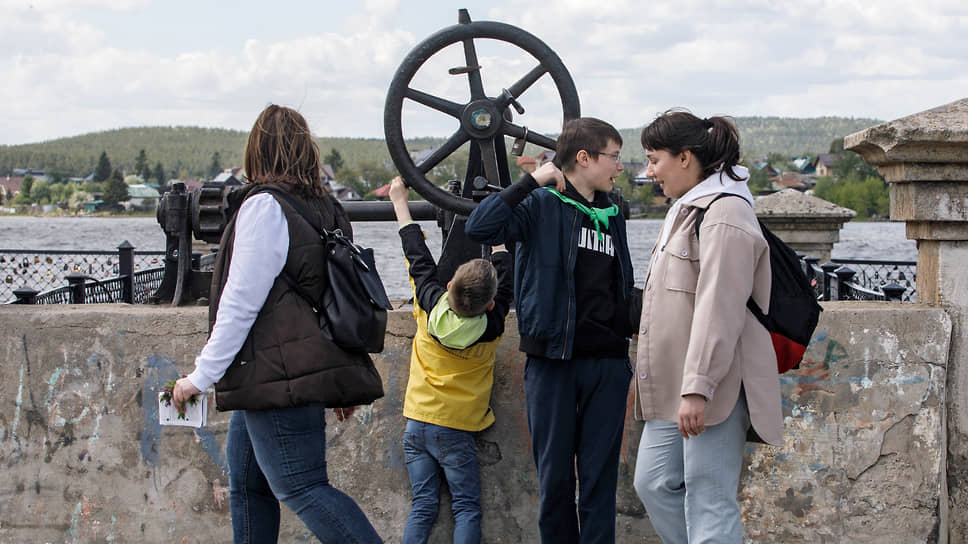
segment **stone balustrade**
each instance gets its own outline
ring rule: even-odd
[[[953,323],[946,401],[947,415],[947,497],[940,506],[947,521],[940,525],[938,542],[968,543],[968,342],[968,184],[968,97],[951,103],[869,128],[845,137],[845,147],[860,154],[868,163],[876,166],[890,185],[890,219],[905,221],[907,237],[918,242],[917,289],[919,301],[937,305],[947,311]]]
[[[845,223],[857,215],[854,211],[793,189],[787,189],[756,198],[754,208],[757,216],[770,230],[795,250],[807,255],[817,257],[822,264],[829,261],[834,243],[838,242],[841,229]]]

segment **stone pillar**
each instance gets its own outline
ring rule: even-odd
[[[917,288],[919,301],[942,306],[952,319],[952,336],[949,356],[946,404],[948,489],[943,491],[939,512],[948,519],[939,529],[939,542],[968,543],[968,341],[968,194],[968,97],[942,106],[870,128],[845,137],[845,148],[857,152],[869,163],[876,166],[890,184],[890,215],[892,219],[906,221],[906,236],[918,242]]]
[[[787,189],[755,199],[755,214],[775,234],[795,250],[818,258],[821,264],[829,261],[833,244],[839,240],[839,232],[845,222],[857,215],[854,211],[793,189]]]

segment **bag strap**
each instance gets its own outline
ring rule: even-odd
[[[698,241],[699,237],[699,233],[701,224],[708,209],[715,202],[722,198],[730,196],[741,198],[746,201],[742,196],[734,193],[721,192],[704,208],[699,208],[697,218],[695,224],[695,233]]]
[[[384,309],[391,309],[392,305],[388,299],[381,281],[377,275],[375,263],[373,259],[372,250],[362,248],[346,237],[338,227],[332,231],[325,228],[318,227],[299,202],[292,198],[289,194],[274,187],[267,186],[256,191],[263,192],[271,192],[279,196],[288,203],[308,222],[327,243],[336,243],[349,249],[352,253],[356,265],[366,271],[367,273],[360,276],[364,288],[374,304]],[[303,297],[318,314],[319,305],[284,268],[280,275],[296,293]]]
[[[749,204],[747,200],[740,195],[733,193],[720,192],[705,208],[699,208],[695,224],[695,232],[697,240],[699,240],[700,227],[706,213],[713,203],[722,198],[730,196],[734,196],[742,199]],[[756,303],[751,296],[748,299],[746,305],[758,320],[762,322],[765,314],[763,312]],[[761,230],[763,227],[761,224]]]
[[[327,239],[335,234],[326,229],[319,227],[302,205],[295,199],[285,191],[270,185],[265,185],[252,191],[247,198],[259,193],[271,193],[287,202],[322,238]],[[299,295],[310,304],[314,311],[318,313],[318,301],[314,300],[304,288],[283,268],[279,276]]]
[[[330,231],[320,226],[308,212],[305,207],[285,191],[270,185],[264,185],[257,189],[253,190],[247,198],[259,193],[271,193],[279,197],[287,203],[320,234],[329,234]]]

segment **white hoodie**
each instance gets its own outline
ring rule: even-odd
[[[664,221],[659,247],[660,252],[664,249],[672,230],[672,226],[683,204],[687,204],[701,198],[712,194],[727,193],[739,195],[748,201],[751,206],[753,205],[753,197],[748,187],[749,173],[745,167],[737,165],[732,167],[733,173],[740,177],[741,181],[735,181],[722,171],[716,172],[705,179],[691,189],[676,201],[670,208]]]

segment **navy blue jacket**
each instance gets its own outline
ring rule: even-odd
[[[574,271],[583,219],[579,210],[564,203],[549,191],[542,190],[534,191],[538,186],[533,177],[527,174],[517,183],[483,200],[471,214],[465,225],[465,232],[471,240],[487,245],[516,244],[514,294],[521,341],[520,347],[526,354],[553,359],[571,359],[576,323],[576,295]],[[619,262],[616,295],[619,308],[631,309],[634,280],[624,217],[620,213],[609,221],[609,230]],[[633,332],[630,324],[627,336]]]

